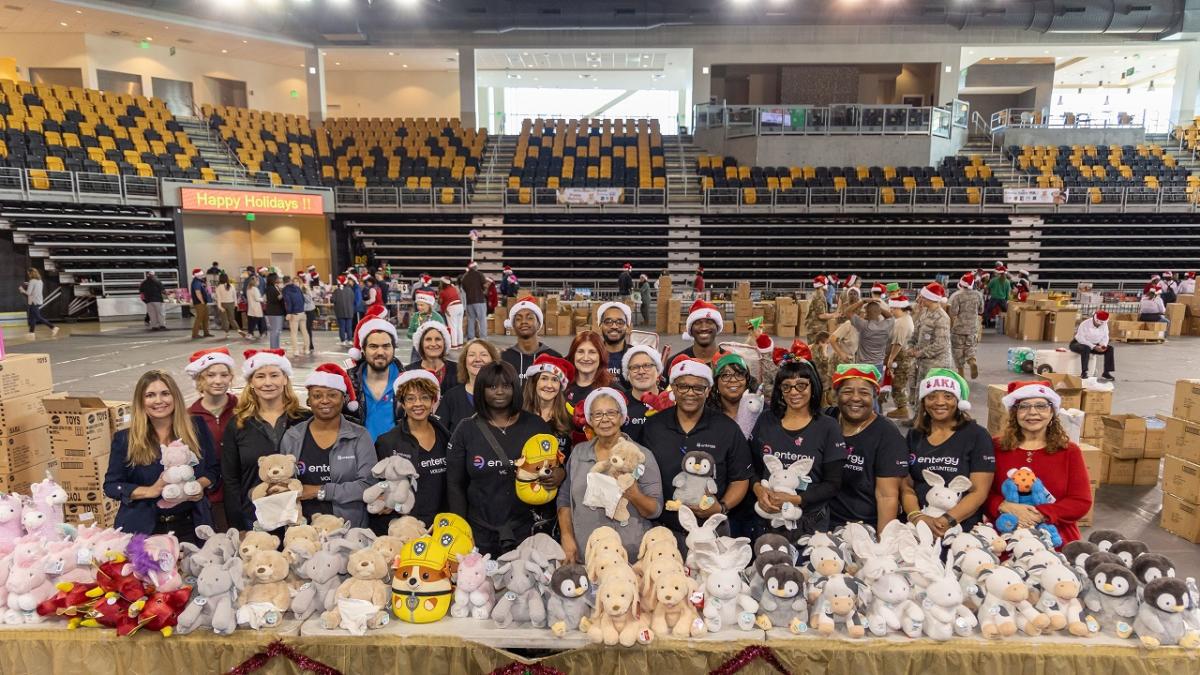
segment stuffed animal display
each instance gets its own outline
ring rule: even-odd
[[[418,472],[411,462],[403,456],[393,455],[377,462],[372,469],[372,475],[381,481],[364,489],[363,500],[367,505],[367,511],[372,514],[379,514],[389,511],[399,514],[408,514],[415,504]]]

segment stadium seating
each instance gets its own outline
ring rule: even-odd
[[[60,189],[63,182],[69,190],[71,178],[63,172],[85,172],[116,177],[124,175],[192,179],[206,178],[207,164],[162,100],[58,85],[40,85],[0,80],[0,166],[30,170],[30,188],[36,190]]]
[[[323,184],[331,186],[343,185],[361,188],[371,186],[398,186],[409,189],[454,188],[469,187],[476,179],[488,137],[486,130],[463,129],[459,119],[425,119],[333,118],[325,122],[316,132],[317,150]]]
[[[1170,188],[1169,197],[1184,201],[1200,187],[1200,176],[1193,176],[1158,144],[1141,145],[1007,146],[1004,157],[1011,160],[1016,171],[1035,177],[1037,187],[1074,189],[1068,195],[1068,203],[1105,203],[1119,200],[1122,192],[1127,193],[1127,201],[1155,202],[1159,189]]]
[[[266,172],[271,185],[321,185],[321,168],[315,153],[316,139],[306,117],[223,106],[215,107],[205,103],[201,109],[209,124],[236,155],[249,172]]]

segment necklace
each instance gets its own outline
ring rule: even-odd
[[[852,433],[848,434],[844,434],[844,436],[855,436],[859,434],[864,428],[874,421],[875,416],[873,414],[872,417],[868,419],[858,426]]]

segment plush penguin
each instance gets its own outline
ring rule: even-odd
[[[678,510],[681,505],[697,506],[702,509],[707,509],[715,503],[717,490],[716,475],[716,463],[712,454],[702,451],[690,451],[683,456],[680,473],[676,475],[672,482],[674,488],[673,499],[664,506],[670,510]]]
[[[787,627],[793,633],[807,632],[808,608],[803,591],[804,585],[804,578],[800,570],[789,564],[771,565],[764,573],[764,586],[759,603],[759,614],[756,624],[764,630],[769,630],[773,627]]]
[[[1119,541],[1127,539],[1121,532],[1113,530],[1095,530],[1088,536],[1088,541],[1094,544],[1102,551],[1108,551],[1111,546]]]
[[[1109,548],[1109,552],[1116,554],[1121,558],[1126,567],[1132,568],[1134,561],[1140,556],[1149,553],[1149,547],[1143,542],[1136,540],[1122,540],[1115,543]]]
[[[756,557],[770,551],[776,551],[785,553],[789,555],[791,564],[795,564],[798,558],[799,551],[782,535],[771,533],[760,535],[754,542],[754,553]]]
[[[1137,580],[1132,571],[1122,565],[1110,563],[1100,563],[1089,573],[1093,591],[1087,595],[1086,603],[1089,610],[1100,613],[1101,624],[1111,624],[1116,635],[1121,638],[1129,638],[1133,629],[1129,622],[1138,615]]]
[[[1144,647],[1153,648],[1163,645],[1178,645],[1188,648],[1200,648],[1200,627],[1189,625],[1189,616],[1195,608],[1185,581],[1171,577],[1160,577],[1150,582],[1144,589],[1144,600],[1132,625]]]
[[[1062,549],[1063,555],[1067,558],[1069,563],[1078,571],[1083,571],[1085,563],[1089,556],[1099,551],[1099,547],[1095,544],[1087,541],[1078,540],[1066,544]]]
[[[1147,553],[1137,557],[1132,566],[1132,570],[1141,584],[1146,585],[1157,579],[1167,577],[1175,578],[1176,573],[1174,564],[1164,555],[1152,553]]]
[[[581,628],[581,623],[590,611],[589,590],[590,586],[585,566],[578,564],[568,564],[557,568],[551,578],[551,593],[547,602],[548,623],[554,634],[561,637],[568,631],[575,630],[587,631],[586,622]]]
[[[783,565],[793,566],[795,562],[789,554],[775,550],[770,550],[757,554],[752,567],[751,577],[749,583],[751,597],[756,598],[760,596],[764,590],[766,571],[774,566]]]

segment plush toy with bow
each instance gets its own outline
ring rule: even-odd
[[[1034,506],[1055,503],[1055,498],[1044,486],[1042,482],[1029,467],[1009,469],[1006,480],[1001,484],[1001,492],[1007,502]],[[1004,513],[997,520],[996,527],[1002,534],[1011,532],[1018,528],[1018,518],[1010,513]],[[1056,526],[1048,523],[1040,523],[1036,527],[1049,535],[1055,548],[1061,546],[1062,540]]]
[[[44,480],[30,485],[31,497],[24,503],[21,518],[26,534],[35,535],[46,541],[63,539],[65,530],[63,508],[68,496],[65,490],[51,478],[49,472]]]

